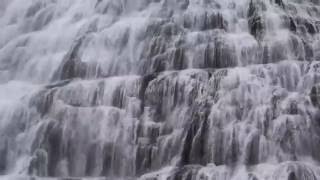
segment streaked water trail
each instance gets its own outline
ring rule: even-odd
[[[320,62],[320,1],[315,0],[78,0],[0,0],[0,179],[18,180],[23,179],[45,179],[182,180],[320,180]]]

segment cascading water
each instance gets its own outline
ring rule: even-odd
[[[320,61],[320,0],[23,0],[0,0],[0,169],[1,179],[25,179],[37,177],[66,178],[81,178],[161,180],[320,180]]]

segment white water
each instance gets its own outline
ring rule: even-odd
[[[307,180],[320,179],[320,122],[319,118],[320,98],[320,63],[320,2],[315,0],[122,0],[0,0],[0,179],[27,179],[33,177],[48,179],[64,178],[87,179],[196,180]]]

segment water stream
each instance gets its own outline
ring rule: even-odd
[[[21,180],[30,179],[176,180],[320,180],[320,61],[320,0],[0,0],[0,179]]]

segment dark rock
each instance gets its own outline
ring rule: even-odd
[[[305,60],[310,61],[314,59],[314,51],[312,45],[304,41],[303,41],[305,56]]]
[[[150,82],[156,78],[157,76],[157,74],[152,74],[144,76],[143,75],[141,86],[139,91],[139,95],[138,96],[141,101],[141,105],[140,108],[142,111],[142,112],[144,111],[145,101],[145,92]]]
[[[57,88],[58,87],[62,87],[70,83],[71,81],[69,78],[68,80],[64,80],[53,83],[45,86],[45,88],[50,89]]]
[[[266,6],[263,1],[259,0],[255,1],[256,0],[251,0],[249,6],[248,14],[247,14],[250,33],[258,40],[262,40],[264,36],[265,32],[265,24],[263,15],[263,11],[267,10],[266,9]]]
[[[58,124],[55,122],[51,122],[47,127],[47,129],[45,135],[44,141],[41,148],[45,150],[47,153],[47,161],[48,163],[47,168],[48,172],[48,176],[53,177],[53,176],[57,176],[57,169],[59,161],[63,157],[61,146],[63,141],[62,138],[62,129],[59,124]]]
[[[261,17],[253,17],[253,18],[249,20],[249,24],[250,32],[253,36],[260,40],[261,39],[263,38],[265,28],[264,25],[263,18]]]
[[[287,177],[287,179],[285,180],[316,180],[317,178],[315,172],[309,166],[301,163],[295,162],[286,162],[288,163],[284,163],[275,171],[274,178],[277,179],[282,179],[283,177]]]
[[[193,180],[196,176],[200,168],[200,166],[193,166],[189,165],[191,166],[184,166],[176,170],[172,176],[167,179],[169,180]]]
[[[37,31],[42,29],[51,22],[54,16],[54,11],[52,9],[48,8],[45,8],[47,9],[41,11],[41,10],[39,11],[35,17],[31,27],[33,31]]]
[[[64,59],[57,71],[55,73],[53,77],[53,81],[70,79],[77,78],[84,78],[86,74],[87,69],[87,65],[85,63],[81,62],[81,60],[79,56],[79,52],[82,45],[83,39],[84,38],[81,38],[75,42],[73,46],[64,58]]]
[[[32,98],[30,102],[30,105],[36,107],[36,108],[38,112],[42,117],[48,114],[49,113],[54,100],[54,98],[56,91],[55,89],[51,90],[43,90],[41,91]]]
[[[210,145],[208,144],[209,134],[209,125],[208,120],[210,106],[208,105],[203,106],[199,105],[195,105],[195,109],[193,109],[192,122],[191,124],[186,127],[186,133],[185,138],[183,144],[183,148],[181,156],[181,164],[183,165],[190,164],[194,164],[205,165],[210,162],[211,153],[209,149]]]
[[[104,156],[102,157],[103,159],[103,165],[102,174],[105,175],[110,175],[112,172],[112,165],[113,159],[114,145],[112,143],[109,143],[105,144],[103,148],[103,152]]]
[[[304,21],[304,25],[306,28],[308,32],[309,33],[313,35],[314,34],[318,32],[318,31],[312,22],[306,21]]]
[[[299,110],[298,107],[298,103],[296,101],[292,101],[290,104],[290,106],[288,112],[289,114],[293,115],[297,115]]]
[[[151,170],[152,166],[152,148],[154,148],[150,145],[140,145],[139,147],[138,145],[136,156],[136,165],[135,163],[136,170],[136,174],[139,175],[140,175]]]
[[[202,26],[201,29],[202,30],[219,29],[223,29],[227,31],[227,21],[224,20],[222,15],[219,13],[215,14],[211,14],[205,13],[203,20],[204,21]]]
[[[199,129],[199,123],[197,121],[193,121],[190,125],[187,131],[186,136],[184,140],[184,144],[183,149],[181,156],[181,164],[183,165],[192,164],[191,157],[192,144],[193,140],[197,133]]]
[[[173,65],[173,69],[177,70],[181,70],[186,68],[186,65],[183,63],[185,63],[184,60],[185,60],[184,53],[184,49],[180,48],[176,48],[178,49],[175,49],[173,53],[172,58],[169,59],[172,59]]]
[[[284,4],[283,0],[275,0],[275,3],[280,6],[280,7],[285,8],[285,4]]]
[[[318,85],[316,85],[312,87],[311,91],[309,96],[310,96],[311,101],[313,105],[319,108],[320,108],[320,86]]]
[[[29,167],[29,171],[28,173],[32,175],[43,177],[43,176],[47,176],[47,163],[48,165],[47,153],[46,151],[42,149],[38,149],[35,153],[35,154],[30,163]]]
[[[232,67],[236,66],[236,56],[234,47],[231,46],[220,40],[218,40],[215,42],[214,49],[214,58],[210,60],[210,55],[207,50],[206,59],[206,63],[210,62],[209,65],[213,65],[212,68],[219,68]]]
[[[41,9],[43,6],[41,2],[36,2],[38,3],[35,3],[31,6],[29,7],[27,11],[25,16],[28,18],[29,17],[35,16]]]
[[[4,139],[1,141],[0,148],[0,175],[5,174],[5,172],[7,168],[7,164],[8,148],[8,144],[7,140],[3,137],[0,137]]]
[[[226,31],[228,30],[228,22],[223,18],[222,14],[218,13],[214,13],[208,12],[206,10],[206,12],[193,15],[194,14],[187,14],[184,16],[184,20],[183,24],[184,28],[192,30],[206,31],[209,30],[220,29]]]
[[[255,165],[259,163],[259,147],[260,139],[259,134],[254,134],[250,139],[250,140],[246,148],[245,157],[245,164],[248,165]]]
[[[259,180],[257,176],[255,174],[249,173],[248,178],[249,176],[249,180]]]
[[[98,153],[100,149],[99,144],[92,143],[89,147],[90,147],[87,154],[86,165],[85,174],[91,176],[95,176],[94,171],[98,162],[95,161],[101,157],[97,157],[98,155]]]
[[[290,172],[288,178],[288,180],[298,180],[294,172]]]
[[[124,87],[121,85],[117,87],[113,93],[112,98],[112,106],[120,108],[124,108],[125,102],[125,100],[126,96],[125,98]]]
[[[190,3],[189,0],[179,0],[178,3],[179,1],[180,8],[184,10],[188,8]]]
[[[290,19],[290,26],[289,26],[291,31],[293,32],[297,32],[297,27],[296,23],[292,17],[288,18]]]
[[[204,67],[214,67],[214,53],[213,55],[214,51],[212,50],[212,46],[211,48],[210,44],[208,44],[205,49],[204,56]]]
[[[228,148],[226,154],[226,161],[225,159],[226,164],[233,166],[239,159],[240,153],[239,143],[237,133],[235,129],[233,129],[231,136],[228,143]]]

